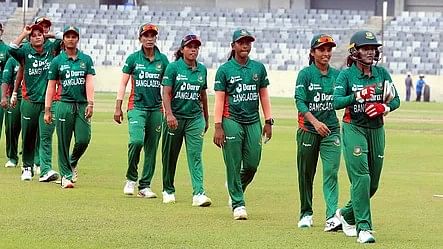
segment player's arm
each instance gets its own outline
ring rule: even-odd
[[[128,81],[129,81],[130,77],[130,75],[126,73],[123,73],[122,76],[119,87],[117,95],[115,108],[114,117],[114,121],[120,124],[123,120],[123,118],[122,105],[126,89]]]
[[[92,74],[87,74],[86,79],[86,90],[87,104],[88,102],[85,112],[85,117],[86,119],[90,119],[91,118],[93,114],[94,100],[95,95],[94,90],[94,75]]]
[[[222,126],[223,112],[226,92],[226,77],[223,71],[223,69],[219,68],[216,73],[215,81],[214,86],[215,93],[214,114],[214,130],[215,128],[213,139],[213,143],[220,148],[224,146],[225,140],[225,136],[224,131]]]
[[[48,83],[46,91],[45,99],[44,118],[45,123],[49,124],[52,123],[52,116],[51,109],[53,98],[53,96],[56,90],[56,80],[49,80]]]
[[[3,71],[2,78],[0,79],[2,83],[1,86],[1,91],[2,93],[1,100],[0,104],[2,108],[7,108],[8,106],[7,99],[11,93],[9,91],[9,84],[12,80],[14,67],[13,63],[13,59],[8,59],[6,63]]]
[[[15,108],[17,101],[17,95],[18,91],[21,91],[21,89],[19,89],[19,85],[20,87],[24,77],[24,66],[23,68],[24,62],[22,62],[19,67],[19,69],[16,75],[16,78],[13,84],[13,90],[11,95],[10,104],[12,108]]]
[[[202,105],[204,120],[205,118],[205,134],[209,127],[209,114],[208,109],[207,90],[207,72],[205,68],[204,75],[204,83],[202,89],[200,93],[200,100]]]
[[[176,76],[176,68],[173,64],[169,64],[165,70],[165,74],[162,80],[163,89],[162,90],[162,94],[164,113],[167,123],[168,127],[173,130],[177,129],[178,125],[178,121],[177,120],[173,114],[171,104],[173,92],[173,86],[175,82]]]
[[[336,110],[342,109],[346,107],[355,103],[356,101],[356,97],[354,93],[347,95],[348,89],[348,85],[347,87],[348,81],[346,71],[341,71],[336,79],[334,90],[333,99],[333,105]]]

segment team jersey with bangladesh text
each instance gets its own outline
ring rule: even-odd
[[[202,109],[200,95],[201,91],[207,89],[207,68],[202,64],[197,62],[197,67],[194,69],[185,63],[185,62],[182,58],[169,64],[166,69],[162,82],[162,86],[168,86],[172,87],[171,108],[173,113],[176,118],[186,119],[195,118],[202,114]]]
[[[20,65],[17,60],[16,60],[12,57],[10,57],[6,63],[6,64],[3,71],[2,82],[3,83],[8,85],[8,96],[10,96],[13,90],[16,77]],[[21,99],[22,97],[22,91],[18,90],[17,93],[17,99]]]
[[[9,50],[10,55],[15,58],[18,62],[24,66],[24,79],[22,87],[23,98],[32,102],[39,103],[44,103],[48,77],[49,66],[51,62],[60,50],[60,40],[54,40],[54,41],[47,39],[44,44],[43,53],[40,54],[32,47],[30,43],[25,43],[20,47],[10,47]]]
[[[77,51],[77,55],[75,59],[71,58],[64,52],[61,53],[52,61],[48,75],[48,80],[59,80],[60,82],[59,88],[61,88],[60,101],[64,102],[87,103],[86,86],[86,75],[95,75],[95,69],[91,57],[78,50]]]
[[[131,75],[131,79],[132,85],[128,103],[128,110],[135,109],[146,111],[150,111],[159,110],[161,107],[161,95],[160,88],[162,79],[166,68],[169,63],[168,58],[156,48],[155,49],[154,59],[151,62],[145,55],[142,48],[128,57],[122,70],[123,73]]]
[[[299,128],[309,132],[318,133],[312,124],[303,117],[305,113],[309,112],[318,120],[326,125],[331,130],[339,130],[339,124],[333,104],[333,99],[334,83],[339,71],[329,66],[327,75],[323,75],[313,62],[310,66],[306,67],[299,72],[296,82],[295,95],[296,106],[298,111],[298,118]]]
[[[334,92],[334,105],[335,109],[340,109],[345,108],[345,114],[344,112],[343,122],[350,123],[363,128],[380,128],[384,125],[383,115],[371,119],[365,112],[365,104],[367,103],[376,102],[383,103],[383,96],[384,82],[392,82],[392,80],[385,68],[377,66],[371,66],[371,76],[364,75],[362,71],[354,64],[352,66],[340,72],[336,80]],[[366,102],[358,102],[355,96],[355,92],[362,90],[365,86],[374,85],[375,87],[375,93],[372,99],[371,99]],[[387,104],[392,112],[400,106],[400,101],[396,89],[394,89],[395,93],[395,97],[391,102]]]
[[[268,86],[269,82],[266,70],[263,64],[250,58],[245,65],[241,65],[233,58],[222,65],[221,65],[216,74],[214,88],[215,91],[225,91],[225,100],[223,112],[223,117],[231,119],[239,123],[248,124],[254,123],[260,120],[259,111],[259,93],[260,89]]]

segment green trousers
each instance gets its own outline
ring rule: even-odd
[[[72,180],[72,168],[77,166],[79,160],[86,150],[89,144],[91,137],[91,127],[90,120],[85,118],[85,110],[87,106],[87,103],[71,103],[58,101],[55,113],[56,129],[58,141],[58,160],[60,173],[61,177],[65,177],[67,179]],[[70,156],[70,145],[73,133],[74,134],[75,140],[73,151]]]
[[[137,181],[138,177],[138,166],[140,159],[140,154],[143,147],[144,151],[144,161],[142,175],[139,181],[139,189],[148,188],[150,187],[151,182],[155,169],[156,157],[159,141],[161,135],[162,117],[162,113],[159,111],[145,111],[134,109],[128,111],[128,128],[129,132],[128,155],[128,167],[126,175],[127,180]]]
[[[259,121],[251,124],[242,124],[230,119],[224,118],[222,124],[225,135],[226,141],[223,148],[223,155],[226,168],[228,189],[232,202],[232,209],[245,205],[244,196],[244,192],[249,184],[251,183],[257,170],[261,158],[262,144],[261,137],[262,127]]]
[[[378,187],[383,164],[385,143],[385,133],[383,127],[375,129],[363,128],[344,122],[342,127],[343,135],[344,156],[348,175],[351,185],[351,199],[341,211],[346,221],[350,224],[356,224],[357,232],[364,230],[372,230],[371,210],[370,205],[370,199],[375,193]]]
[[[163,124],[162,151],[163,177],[163,190],[170,194],[175,193],[174,180],[178,157],[183,143],[183,138],[185,139],[186,151],[189,171],[190,173],[193,191],[193,195],[201,194],[204,193],[202,152],[205,124],[203,116],[192,119],[178,119],[178,128],[174,130],[169,129],[166,123]]]
[[[331,133],[328,137],[322,137],[318,134],[298,129],[297,134],[297,158],[298,176],[300,200],[300,219],[305,216],[313,215],[312,203],[313,195],[313,183],[317,165],[319,153],[322,161],[323,171],[323,194],[326,206],[326,219],[333,217],[337,208],[339,187],[337,174],[339,169],[341,149],[341,144],[339,131]]]
[[[55,121],[50,124],[46,124],[44,121],[44,110],[40,113],[39,122],[39,136],[35,160],[35,164],[40,166],[40,171],[41,171],[40,175],[43,175],[49,172],[52,168],[52,144],[53,136],[55,128]],[[58,102],[54,101],[52,104],[51,111],[54,117],[56,107]]]
[[[8,159],[17,164],[19,159],[18,156],[18,141],[21,130],[21,122],[20,118],[21,118],[20,108],[21,100],[18,100],[15,108],[10,108],[6,109],[5,114],[5,118],[6,140],[6,154]]]
[[[34,163],[34,157],[36,150],[36,146],[39,130],[39,120],[40,114],[44,108],[44,103],[33,103],[27,100],[22,100],[20,108],[21,115],[22,139],[22,153],[23,167],[27,168],[28,167],[32,167]]]

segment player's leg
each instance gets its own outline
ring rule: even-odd
[[[242,146],[243,148],[243,141],[245,133],[242,125],[230,119],[224,118],[222,122],[224,132],[226,140],[223,149],[223,155],[226,168],[227,176],[227,184],[230,197],[232,201],[232,209],[234,209],[245,205],[240,170],[241,171],[243,155]]]
[[[347,206],[341,210],[341,213],[349,224],[352,224],[352,220],[348,219],[350,215],[350,209],[351,207],[354,214],[357,233],[361,230],[372,230],[371,222],[369,194],[370,184],[370,178],[368,160],[368,144],[366,138],[365,129],[347,123],[343,123],[343,138],[344,154],[347,170],[351,183],[351,195],[352,205]]]
[[[22,116],[21,120],[22,134],[22,149],[23,167],[25,171],[33,172],[34,157],[36,142],[38,131],[38,121],[40,109],[34,104],[24,99],[21,104],[21,109],[20,109]]]
[[[204,132],[205,126],[205,122],[202,116],[194,119],[190,119],[187,124],[184,128],[186,149],[188,165],[189,170],[193,189],[193,195],[204,194],[203,173],[203,168],[202,155]]]
[[[69,149],[74,129],[74,119],[75,121],[74,112],[75,104],[71,103],[59,102],[56,109],[55,118],[57,136],[58,144],[58,160],[60,176],[68,180],[72,180],[72,170],[70,165],[69,156]]]
[[[167,194],[175,194],[174,180],[178,157],[180,152],[183,141],[183,132],[186,121],[185,119],[177,119],[178,125],[177,129],[173,130],[168,127],[166,121],[163,124],[162,150],[163,178],[163,192]],[[165,202],[165,198],[163,201]]]
[[[333,133],[326,137],[321,140],[320,147],[320,155],[322,160],[323,170],[323,193],[326,206],[326,220],[332,218],[335,214],[337,208],[338,202],[339,187],[338,182],[338,172],[340,163],[341,147],[341,140],[339,132]]]
[[[44,176],[49,173],[47,172],[56,173],[51,171],[52,169],[52,141],[53,135],[55,128],[55,121],[50,124],[46,124],[44,121],[44,110],[40,111],[39,124],[39,132],[40,144],[39,149],[40,167],[40,176]],[[57,102],[53,102],[53,104],[51,108],[51,112],[54,118],[55,108],[56,108],[55,103]],[[54,181],[57,177],[53,177]],[[42,109],[44,109],[43,107],[42,105]]]
[[[21,128],[21,122],[20,117],[21,119],[20,106],[21,102],[19,99],[15,108],[8,108],[5,114],[6,141],[6,150],[7,156],[11,166],[18,164],[18,139],[20,134]]]
[[[79,161],[82,156],[85,152],[90,142],[91,136],[91,123],[90,119],[87,119],[84,114],[87,106],[86,102],[85,104],[77,104],[77,115],[75,115],[74,126],[74,133],[75,141],[74,145],[73,150],[70,157],[70,165],[72,168],[77,167]]]
[[[368,143],[370,149],[369,152],[369,167],[371,180],[370,187],[370,196],[372,197],[376,192],[378,188],[379,184],[380,176],[382,171],[384,158],[385,142],[385,132],[383,127],[376,129],[371,129],[370,131]]]
[[[140,158],[141,149],[143,148],[146,118],[146,112],[139,110],[133,109],[128,111],[127,115],[128,119],[128,130],[129,134],[128,153],[128,166],[126,175],[126,179],[135,183],[138,179],[138,165]]]
[[[259,121],[253,124],[243,125],[245,133],[244,137],[243,148],[243,164],[240,172],[243,192],[245,192],[246,188],[252,181],[254,177],[258,167],[261,159],[262,145],[261,135],[262,133],[262,127]]]
[[[313,192],[313,182],[316,171],[317,164],[318,160],[320,141],[320,136],[316,134],[305,131],[301,129],[298,129],[297,134],[297,161],[298,177],[300,200],[300,215],[299,219],[301,221],[303,217],[312,216],[313,214],[312,204]],[[311,227],[312,220],[308,222],[303,222],[299,223],[299,227]]]
[[[144,141],[144,161],[142,175],[139,182],[139,189],[150,188],[152,179],[154,174],[156,163],[156,157],[158,148],[159,140],[161,136],[162,122],[162,113],[159,111],[151,111],[147,113],[147,118],[145,123]]]

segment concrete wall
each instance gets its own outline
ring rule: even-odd
[[[295,81],[298,74],[294,71],[268,71],[269,79],[271,83],[269,90],[272,97],[293,97],[294,93]],[[96,67],[97,74],[95,84],[96,91],[113,92],[117,92],[121,76],[121,68],[115,67]],[[425,81],[431,88],[431,101],[443,102],[443,76],[433,76],[425,76]],[[404,98],[405,90],[404,81],[405,75],[392,75],[392,77],[400,96],[403,101]],[[208,87],[209,93],[213,94],[213,86],[216,71],[213,69],[208,69]],[[413,78],[415,87],[418,77],[416,74]],[[129,91],[131,87],[127,86],[127,91]],[[415,98],[414,94],[415,90],[413,92],[413,97]]]

